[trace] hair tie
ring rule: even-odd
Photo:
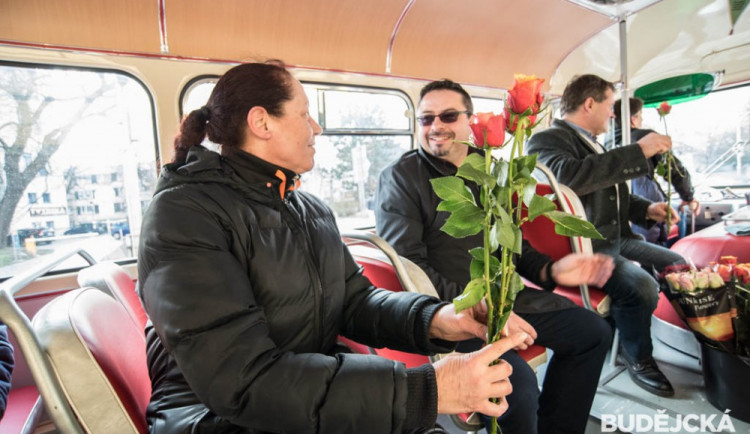
[[[200,113],[207,123],[208,122],[210,115],[210,111],[208,107],[204,105],[200,109]]]

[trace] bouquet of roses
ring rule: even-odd
[[[660,282],[663,291],[679,315],[695,333],[699,340],[723,351],[734,354],[746,354],[750,346],[748,339],[750,328],[750,317],[748,300],[750,279],[750,264],[736,264],[736,257],[722,257],[719,262],[699,270],[687,265],[669,266],[660,276]]]
[[[737,263],[737,258],[733,256],[722,256],[718,262],[712,265],[721,276],[723,280],[734,287],[734,299],[737,313],[734,322],[737,343],[736,348],[737,355],[750,356],[750,263]]]

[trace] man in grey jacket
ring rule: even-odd
[[[665,248],[648,243],[631,231],[629,221],[648,227],[669,217],[676,221],[680,219],[665,202],[655,203],[639,196],[630,194],[626,181],[648,173],[648,158],[668,151],[671,147],[671,138],[653,132],[641,138],[638,142],[607,151],[596,141],[596,136],[607,131],[610,120],[613,116],[614,86],[609,82],[595,75],[583,75],[574,78],[565,88],[561,102],[562,119],[555,119],[551,127],[533,135],[527,148],[528,153],[538,153],[538,158],[551,169],[559,181],[573,189],[581,198],[588,218],[606,239],[592,241],[594,251],[611,255],[615,258],[615,269],[611,278],[602,288],[612,299],[611,313],[621,336],[623,355],[632,379],[643,389],[660,396],[672,396],[674,389],[653,360],[650,330],[651,316],[658,302],[658,286],[653,276],[631,261],[636,261],[647,269],[663,270],[666,266],[685,262],[681,256]]]

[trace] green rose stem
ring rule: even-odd
[[[483,206],[485,214],[483,228],[483,242],[485,247],[483,251],[484,265],[484,280],[485,290],[488,312],[488,327],[487,344],[493,342],[494,311],[491,293],[490,264],[490,252],[488,246],[490,246],[490,238],[491,220],[492,216],[490,199],[491,195],[491,190],[489,186],[485,185],[483,187],[484,202]],[[490,174],[492,159],[491,152],[491,148],[485,145],[485,173]],[[486,130],[484,136],[484,143],[487,143]]]
[[[501,246],[501,281],[500,296],[498,314],[499,312],[498,324],[495,324],[494,312],[490,287],[489,253],[491,220],[492,214],[491,209],[493,205],[490,201],[490,187],[484,186],[484,193],[485,223],[483,228],[484,242],[484,256],[485,290],[489,313],[488,320],[488,333],[487,340],[488,344],[499,340],[508,318],[506,314],[506,304],[512,275],[515,268],[512,261],[512,250],[506,246]],[[510,216],[514,216],[513,204],[513,190],[512,186],[514,177],[514,162],[516,155],[522,155],[523,149],[523,138],[528,121],[528,117],[521,117],[518,122],[510,155],[507,179],[507,195],[506,210]],[[485,173],[490,173],[492,159],[491,154],[491,148],[485,147]],[[495,418],[491,426],[491,434],[502,433]],[[520,222],[521,208],[520,203],[515,212],[515,223]],[[498,403],[499,399],[494,398],[493,402]]]
[[[668,240],[671,230],[671,198],[672,186],[671,175],[672,171],[671,169],[673,157],[670,149],[669,151],[666,152],[666,168],[667,190],[667,195],[666,202],[667,206],[666,231],[666,236]],[[662,116],[662,120],[664,125],[665,135],[669,136],[667,128],[666,120],[665,116]]]

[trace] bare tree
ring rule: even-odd
[[[56,97],[50,82],[64,80],[65,71],[58,71],[10,66],[0,66],[0,148],[2,152],[2,171],[0,175],[0,239],[6,239],[18,204],[25,190],[41,170],[47,166],[50,159],[65,141],[74,126],[84,118],[101,114],[109,108],[93,103],[108,91],[115,88],[115,78],[110,80],[101,74],[91,74],[91,80],[79,85],[68,83],[65,93]]]

